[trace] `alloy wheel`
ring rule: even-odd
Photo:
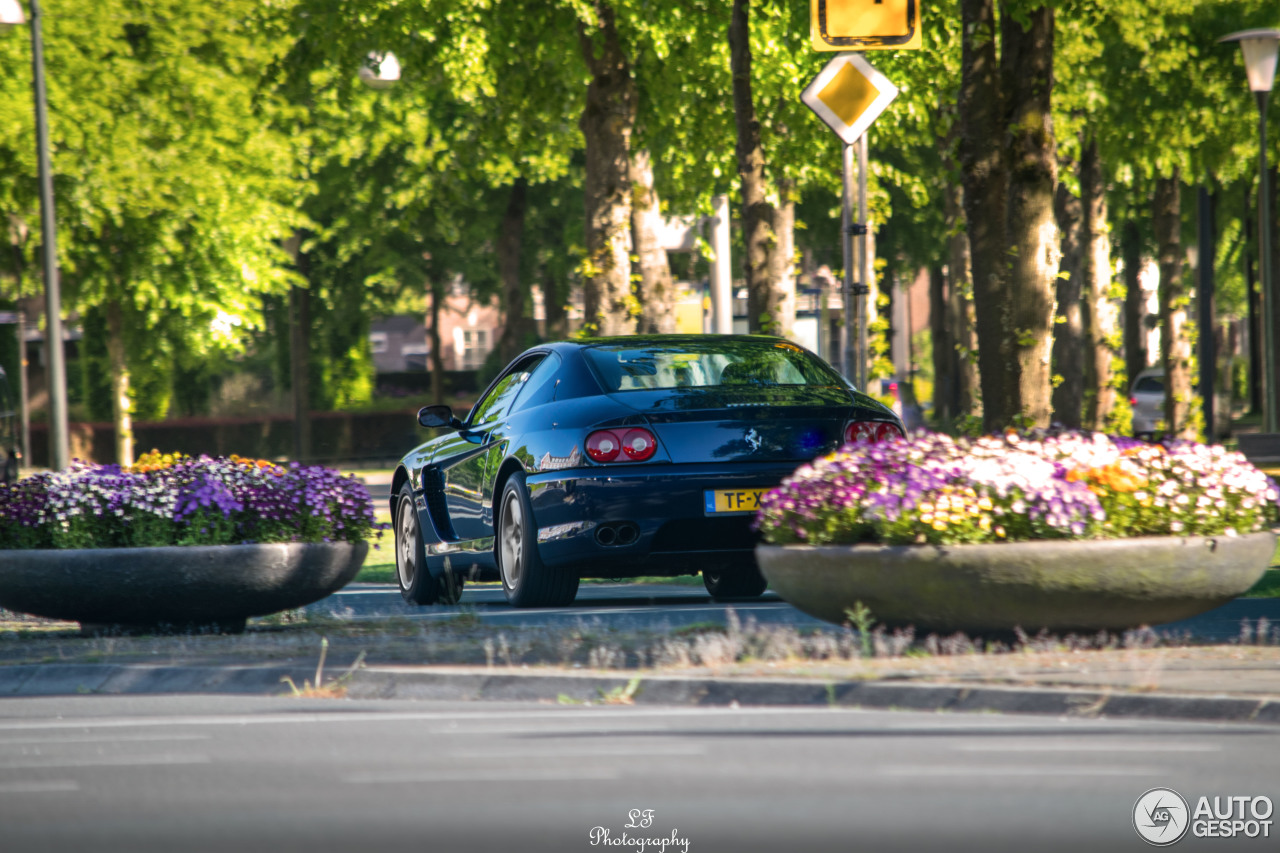
[[[509,492],[503,507],[501,539],[502,571],[504,582],[509,589],[515,589],[519,583],[522,572],[523,540],[523,521],[521,503],[515,491]]]
[[[402,500],[399,511],[397,545],[397,571],[402,589],[411,589],[417,572],[418,528],[411,500]]]

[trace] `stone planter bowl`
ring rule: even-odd
[[[911,625],[921,632],[1009,632],[1018,627],[1033,635],[1040,630],[1085,632],[1114,631],[1178,621],[1218,607],[1247,591],[1265,572],[1275,551],[1276,537],[1272,531],[1236,537],[1150,537],[1110,540],[1044,541],[946,546],[833,545],[829,546],[757,546],[757,561],[771,588],[797,608],[820,619],[839,624],[848,620],[845,611],[861,601],[877,622],[891,626]]]
[[[337,542],[109,549],[0,551],[0,607],[37,616],[80,622],[85,632],[194,631],[242,632],[247,618],[305,606],[342,588],[357,574],[368,552],[368,543]]]

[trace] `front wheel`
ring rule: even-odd
[[[444,580],[433,577],[426,563],[425,550],[411,484],[407,483],[401,489],[397,504],[394,534],[398,583],[403,598],[408,602],[423,605],[438,603],[449,605],[459,602],[463,585],[463,579],[447,568]]]
[[[767,581],[753,562],[748,563],[704,569],[702,575],[705,587],[714,600],[718,601],[731,599],[754,598],[759,597],[767,587]]]
[[[576,596],[579,580],[577,574],[564,569],[546,566],[541,560],[536,543],[537,534],[524,474],[518,471],[506,482],[498,505],[496,555],[507,600],[514,607],[564,606],[571,603]]]

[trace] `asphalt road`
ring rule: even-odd
[[[574,626],[582,623],[621,630],[666,629],[711,622],[725,625],[731,608],[741,621],[754,620],[761,625],[785,625],[800,628],[831,628],[829,624],[805,615],[770,591],[760,598],[724,604],[713,602],[701,586],[620,583],[616,584],[582,584],[574,605],[564,608],[516,609],[509,606],[499,585],[465,587],[459,606],[420,606],[405,604],[396,587],[364,584],[351,586],[309,607],[308,611],[355,619],[397,616],[419,619],[449,619],[466,611],[495,626]],[[1239,638],[1244,619],[1256,627],[1258,619],[1267,619],[1268,631],[1280,631],[1280,599],[1240,599],[1189,620],[1157,627],[1160,632],[1220,642]]]
[[[1272,727],[933,715],[829,709],[663,708],[189,697],[74,697],[0,700],[0,849],[55,851],[459,851],[814,851],[1137,851],[1148,849],[1132,827],[1133,804],[1151,787],[1168,785],[1194,804],[1199,796],[1264,795],[1280,801],[1280,733]],[[1277,844],[1272,839],[1182,839],[1178,850],[1269,850]],[[636,839],[668,839],[668,846],[637,846]]]

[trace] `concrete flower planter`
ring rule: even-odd
[[[1266,532],[1237,537],[1152,537],[1110,540],[1028,542],[947,546],[757,546],[757,561],[771,588],[798,609],[835,624],[846,621],[845,611],[861,601],[879,624],[912,625],[919,631],[983,633],[1013,631],[1114,631],[1178,621],[1217,607],[1247,591],[1268,567],[1276,545],[1275,533]]]
[[[247,618],[299,607],[325,597],[346,585],[358,572],[368,552],[368,543],[335,542],[113,549],[0,551],[0,607],[28,614],[80,622],[86,632],[110,631],[125,632],[164,630],[242,632]]]

